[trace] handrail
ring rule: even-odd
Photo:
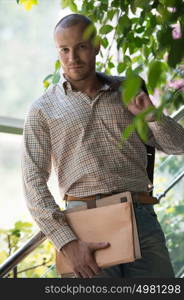
[[[4,276],[11,270],[15,267],[16,267],[19,262],[21,261],[29,254],[38,246],[43,242],[46,240],[46,236],[40,231],[36,234],[27,242],[19,249],[15,252],[9,257],[7,259],[0,267],[0,277],[2,277]]]
[[[23,131],[23,127],[24,121],[25,120],[16,118],[0,116],[0,132],[6,133],[15,134],[21,135]]]
[[[166,194],[180,181],[184,176],[184,171],[182,171],[179,175],[175,177],[165,190],[166,191],[164,191],[157,196],[157,197],[160,203],[161,198],[165,197]]]
[[[182,119],[184,118],[184,106],[183,104],[180,108],[171,115],[172,118],[176,120],[174,121],[178,121],[177,122]]]

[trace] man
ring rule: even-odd
[[[118,89],[119,77],[106,76],[95,71],[96,56],[99,52],[100,47],[93,44],[94,32],[88,39],[84,38],[84,32],[91,22],[88,18],[77,14],[72,14],[62,19],[56,26],[54,36],[63,72],[60,82],[46,91],[40,98],[33,102],[26,119],[24,129],[24,145],[22,162],[24,186],[28,207],[33,217],[43,232],[53,243],[59,252],[61,247],[73,266],[76,277],[160,277],[174,277],[174,275],[165,243],[165,238],[157,219],[152,204],[144,205],[141,200],[134,204],[134,208],[136,217],[142,254],[142,258],[132,263],[120,265],[102,270],[98,267],[94,257],[94,250],[109,247],[108,241],[101,243],[89,243],[79,240],[67,223],[63,215],[59,221],[56,216],[61,215],[60,210],[49,190],[47,184],[51,169],[51,160],[53,163],[57,174],[60,191],[64,193],[69,207],[80,204],[92,195],[98,198],[105,195],[126,191],[137,192],[148,192],[149,179],[146,171],[147,161],[147,154],[145,146],[135,131],[120,150],[117,146],[122,132],[132,121],[134,116],[148,107],[153,105],[148,95],[142,91],[126,108],[121,101],[121,95]],[[147,144],[165,152],[169,154],[184,154],[184,129],[169,117],[163,115],[160,122],[154,120],[153,116],[148,116],[148,123],[150,131]]]

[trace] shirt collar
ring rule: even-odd
[[[97,77],[103,82],[103,85],[101,89],[99,90],[104,91],[110,90],[108,91],[117,90],[118,90],[120,86],[121,82],[121,80],[116,76],[109,76],[105,74],[100,72],[96,72]],[[60,86],[63,90],[66,95],[68,91],[72,91],[72,87],[70,83],[65,77],[63,73],[60,73],[60,77],[59,84]]]

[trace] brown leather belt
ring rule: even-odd
[[[148,192],[131,192],[131,194],[133,202],[137,203],[146,204],[158,204],[159,202],[157,198],[155,197],[150,196]],[[64,200],[69,201],[84,201],[95,200],[97,199],[106,197],[111,196],[118,193],[112,193],[110,194],[100,194],[84,197],[78,197],[72,196],[65,194],[64,199]]]

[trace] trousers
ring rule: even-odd
[[[171,262],[166,244],[166,240],[163,231],[159,222],[156,215],[153,205],[147,204],[133,203],[138,232],[141,251],[142,258],[130,263],[121,264],[113,266],[107,268],[103,268],[101,273],[93,277],[96,278],[105,278],[109,277],[118,278],[174,278],[175,276],[173,268]],[[66,204],[66,208],[70,208],[74,207],[83,203],[82,201],[68,201]]]

